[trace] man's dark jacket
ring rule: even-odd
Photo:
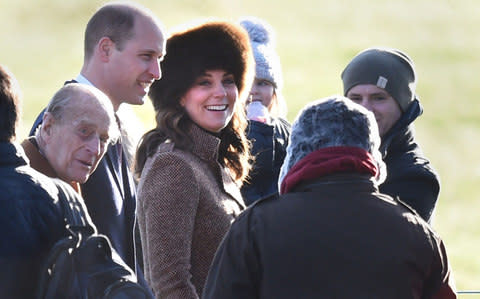
[[[399,120],[382,139],[380,150],[387,168],[387,176],[385,182],[379,186],[380,191],[400,200],[407,204],[416,210],[425,221],[429,222],[435,207],[438,198],[440,186],[438,175],[422,152],[414,137],[412,123],[423,112],[418,100],[414,100]]]
[[[441,240],[431,229],[427,223],[406,206],[388,196],[379,193],[377,188],[368,176],[359,174],[336,174],[313,180],[300,185],[290,192],[279,197],[260,200],[243,212],[235,221],[217,251],[209,273],[202,298],[370,298],[455,298],[450,280],[450,272],[444,246]]]
[[[52,179],[31,168],[21,146],[5,142],[0,142],[0,226],[2,231],[0,245],[0,298],[11,299],[33,298],[34,290],[39,279],[39,273],[41,265],[51,247],[61,238],[66,235],[65,225],[63,221],[62,210],[58,202],[58,193],[57,184],[67,184],[58,180]]]

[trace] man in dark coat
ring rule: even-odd
[[[146,8],[130,3],[110,3],[101,7],[88,22],[85,34],[85,43],[84,64],[80,73],[73,82],[95,86],[109,97],[117,115],[121,104],[142,105],[151,84],[161,76],[159,63],[164,55],[165,42],[163,24]],[[116,144],[110,145],[95,171],[81,188],[89,213],[99,232],[107,236],[116,250],[122,258],[132,269],[136,269],[135,248],[134,239],[134,231],[136,200],[136,186],[131,174],[128,160],[131,155],[125,150],[125,145],[130,137],[124,129],[129,120],[117,118],[122,136]],[[42,112],[35,122],[29,135],[33,135],[42,120]],[[144,282],[140,269],[136,270],[140,280]],[[142,262],[140,257],[137,261]]]
[[[315,102],[303,110],[293,125],[286,157],[280,175],[280,196],[279,200],[268,198],[259,201],[240,215],[234,223],[218,249],[207,279],[203,298],[417,298],[456,298],[444,244],[440,238],[423,219],[407,206],[378,191],[378,185],[384,178],[384,167],[379,151],[380,139],[373,114],[344,97],[340,96]]]
[[[360,52],[346,67],[341,76],[343,81],[344,95],[373,112],[377,120],[382,141],[380,149],[387,168],[387,176],[385,182],[379,186],[381,192],[389,195],[406,203],[416,210],[429,223],[438,198],[440,186],[438,175],[422,152],[414,137],[413,128],[413,121],[422,114],[422,108],[415,92],[417,79],[413,61],[404,53],[396,49],[372,48]]]
[[[67,234],[63,218],[63,213],[58,202],[58,185],[68,186],[63,182],[49,178],[31,168],[23,150],[21,146],[15,142],[17,124],[20,118],[20,103],[18,87],[15,78],[4,67],[0,66],[0,197],[0,226],[2,230],[0,245],[0,298],[5,299],[33,298],[39,277],[40,268],[53,244]],[[81,198],[75,196],[69,199],[81,203]]]

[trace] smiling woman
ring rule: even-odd
[[[206,130],[213,133],[218,133],[229,123],[232,118],[238,95],[238,90],[234,80],[234,76],[223,70],[207,70],[204,75],[200,76],[182,98],[180,103],[194,123]]]
[[[166,56],[161,65],[164,76],[153,84],[149,94],[156,112],[156,128],[145,134],[137,152],[136,172],[139,177],[137,212],[144,256],[145,276],[157,298],[199,298],[214,254],[221,240],[235,218],[245,207],[239,188],[249,169],[249,151],[245,133],[247,122],[243,105],[253,78],[254,63],[246,32],[239,26],[232,23],[220,21],[210,21],[173,34],[167,42]]]

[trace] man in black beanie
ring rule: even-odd
[[[422,152],[414,137],[413,126],[413,121],[422,114],[423,110],[415,93],[416,83],[416,75],[413,62],[406,54],[396,49],[382,48],[371,48],[358,53],[346,67],[341,75],[345,95],[353,101],[363,106],[374,113],[382,140],[380,151],[387,167],[387,176],[385,182],[379,186],[380,191],[400,200],[411,206],[424,219],[429,223],[436,203],[440,188],[438,175]]]

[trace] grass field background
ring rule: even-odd
[[[210,17],[222,17],[235,21],[242,16],[250,15],[265,18],[277,31],[277,48],[282,61],[285,82],[284,93],[289,109],[288,120],[293,120],[300,108],[310,101],[341,92],[340,73],[352,57],[362,49],[373,46],[389,46],[404,50],[414,59],[418,73],[418,92],[425,112],[416,122],[417,137],[423,149],[441,176],[441,190],[433,225],[445,241],[458,290],[480,289],[480,201],[478,197],[480,189],[480,156],[478,152],[480,141],[480,87],[478,73],[480,69],[480,6],[477,0],[403,0],[335,1],[315,0],[237,1],[217,0],[193,1],[174,0],[170,1],[137,1],[153,10],[168,28],[199,18]],[[42,0],[30,1],[24,0],[12,1],[0,0],[0,63],[9,67],[20,82],[24,95],[24,110],[20,140],[26,136],[34,118],[64,81],[77,76],[83,61],[83,32],[88,19],[104,1]],[[153,126],[152,104],[148,103],[134,109],[146,128]]]

